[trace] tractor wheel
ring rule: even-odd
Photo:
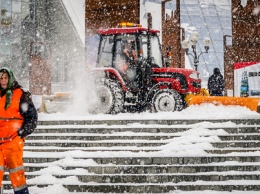
[[[182,110],[183,106],[183,102],[181,97],[179,93],[178,94],[175,90],[169,89],[163,89],[159,90],[158,88],[157,92],[156,90],[152,99],[152,103],[153,111],[156,112],[167,112],[171,111],[171,112],[175,111],[179,111]]]
[[[103,78],[101,79],[96,81],[95,88],[95,99],[94,103],[91,104],[91,107],[89,107],[89,112],[95,114],[101,113],[106,114],[115,114],[119,113],[123,111],[123,106],[124,102],[123,91],[121,87],[114,81],[110,79]]]

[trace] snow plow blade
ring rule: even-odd
[[[253,111],[260,113],[260,98],[241,97],[237,97],[219,96],[189,96],[189,97],[185,99],[188,105],[188,106],[198,104],[207,103],[211,103],[217,105],[221,104],[224,105],[234,105],[243,106],[248,108]]]
[[[38,111],[40,112],[53,113],[60,112],[64,112],[66,109],[72,102],[71,103],[72,97],[72,92],[62,92],[58,93],[54,93],[53,95],[43,95],[42,97],[43,101],[43,105],[42,106]]]

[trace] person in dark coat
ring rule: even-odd
[[[214,72],[213,75],[210,76],[208,80],[208,86],[209,94],[212,96],[223,96],[223,92],[224,90],[225,84],[223,76],[220,72],[219,68],[214,68]]]

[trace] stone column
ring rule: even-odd
[[[50,95],[51,93],[51,69],[49,61],[48,47],[45,44],[38,42],[31,44],[31,63],[29,75],[29,89],[32,94],[37,95]]]
[[[169,1],[170,0],[166,0],[162,1],[161,9],[162,15],[162,46],[163,44],[162,50],[165,57],[169,51],[172,55],[172,59],[171,62],[170,67],[184,67],[184,60],[182,60],[182,56],[184,56],[184,51],[181,47],[181,30],[182,30],[180,26],[180,1],[178,0],[176,2],[176,10],[173,12],[172,10],[171,16],[165,14],[165,3]]]
[[[45,34],[48,28],[48,12],[47,14],[48,1],[38,1],[38,5],[35,10],[36,12],[35,14],[37,18],[35,18],[36,27],[36,31],[37,33],[35,37],[35,40],[31,42],[30,49],[30,56],[31,64],[29,72],[29,89],[32,94],[37,95],[50,95],[51,93],[51,68],[49,60],[50,56],[50,53],[49,48],[47,45],[46,34]]]

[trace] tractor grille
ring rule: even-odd
[[[201,83],[199,82],[192,82],[192,86],[196,88],[201,88]]]

